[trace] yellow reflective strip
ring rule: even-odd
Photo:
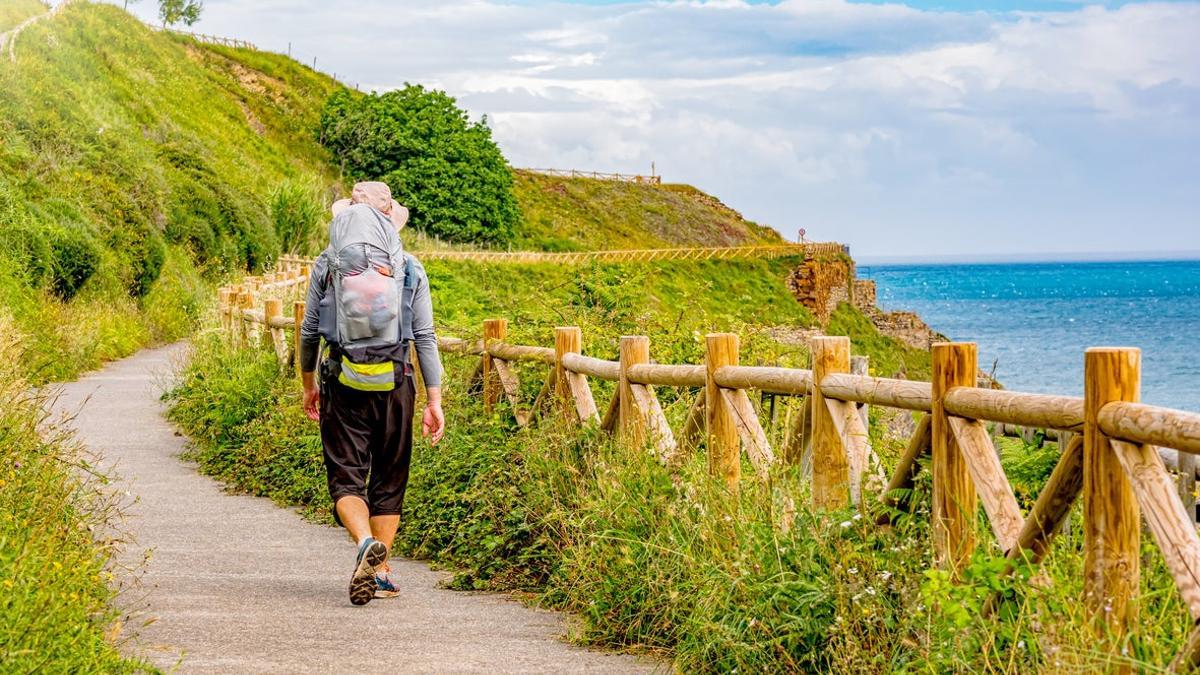
[[[343,357],[343,366],[348,368],[358,374],[369,376],[374,376],[388,374],[394,373],[394,365],[391,361],[377,364],[357,364],[350,361],[345,357]]]
[[[350,388],[361,391],[379,392],[392,391],[395,387],[394,381],[385,383],[368,383],[349,379],[344,371],[339,376],[339,382],[344,385]]]

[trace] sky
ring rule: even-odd
[[[446,90],[477,118],[485,116],[513,166],[649,173],[652,162],[666,181],[695,184],[756,221],[773,226],[792,240],[803,227],[809,240],[846,242],[857,257],[944,257],[1200,251],[1200,2],[1078,2],[1071,0],[913,0],[908,4],[830,0],[656,0],[651,2],[500,0],[207,0],[197,31],[249,40],[264,49],[287,52],[360,89],[382,91],[413,82]],[[129,8],[147,20],[156,14],[155,0],[140,0]]]

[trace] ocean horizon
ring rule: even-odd
[[[1149,403],[1200,412],[1200,257],[1110,260],[859,263],[858,276],[878,283],[878,303],[882,309],[915,311],[935,330],[953,340],[978,342],[981,368],[994,374],[1008,389],[1040,393],[1083,395],[1083,354],[1087,347],[1130,346],[1142,349],[1142,401]]]

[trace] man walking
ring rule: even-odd
[[[359,183],[350,201],[337,203],[330,228],[330,244],[315,263],[310,278],[300,348],[304,409],[309,418],[320,422],[325,467],[336,520],[348,530],[358,546],[349,592],[352,604],[363,605],[375,597],[393,597],[397,594],[386,559],[398,529],[411,458],[415,389],[412,365],[409,361],[410,345],[414,345],[426,387],[427,405],[422,418],[422,433],[436,445],[444,431],[440,384],[442,370],[434,328],[428,280],[420,263],[402,250],[398,232],[401,214],[385,183]],[[323,337],[329,349],[325,359],[320,359],[320,342]]]

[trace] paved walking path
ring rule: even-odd
[[[178,458],[186,443],[162,417],[161,387],[184,350],[179,345],[139,353],[65,387],[57,408],[78,414],[74,423],[82,440],[121,476],[121,486],[136,498],[127,524],[137,539],[123,555],[134,562],[151,550],[140,595],[125,595],[125,603],[144,603],[155,621],[141,630],[136,647],[165,669],[179,663],[180,672],[629,672],[651,670],[653,662],[576,648],[561,640],[565,628],[560,614],[527,608],[505,596],[463,593],[436,588],[441,575],[420,562],[394,561],[404,591],[399,599],[373,601],[364,608],[351,607],[346,596],[354,549],[341,530],[308,522],[264,499],[231,495]]]

